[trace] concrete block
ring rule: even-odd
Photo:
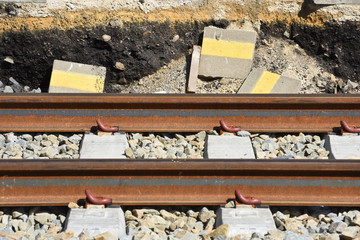
[[[85,230],[89,235],[89,237],[93,237],[100,234],[105,232],[109,232],[115,236],[119,237],[126,234],[125,223],[125,219],[123,210],[119,207],[107,207],[109,208],[97,209],[84,209],[74,208],[69,210],[68,215],[66,219],[65,226],[65,230],[69,230],[74,231],[74,236],[78,236],[82,232]]]
[[[118,159],[122,159],[126,158],[125,153],[125,149],[129,147],[127,139],[125,133],[117,133],[114,135],[104,135],[100,136],[91,134],[85,134],[81,144],[80,151],[80,159],[94,158],[113,159],[111,158]]]
[[[218,158],[235,159],[255,159],[255,155],[252,146],[251,141],[249,137],[229,136],[224,136],[208,135],[206,141],[204,156],[205,158],[214,159]]]
[[[329,157],[331,159],[360,159],[360,136],[357,134],[345,134],[341,136],[339,135],[327,135],[325,139],[325,148],[330,152]]]
[[[54,60],[53,68],[50,83],[49,89],[49,93],[102,93],[104,88],[105,79],[106,73],[106,68],[104,67],[90,65],[78,63],[64,61],[58,60]]]
[[[201,52],[199,71],[199,75],[206,77],[210,77],[214,78],[219,77],[227,77],[245,79],[249,73],[252,65],[256,40],[256,31],[233,30],[229,30],[212,27],[205,27]]]
[[[251,93],[256,94],[277,93],[299,93],[301,87],[301,83],[299,80],[286,77],[273,73],[259,69],[253,69],[249,75],[243,83],[239,89],[237,93]]]
[[[239,234],[250,234],[254,232],[260,233],[264,235],[271,230],[276,230],[276,226],[271,212],[269,208],[265,206],[263,207],[252,208],[251,206],[242,206],[235,208],[221,208],[217,210],[216,217],[216,227],[217,227],[223,224],[227,224],[230,226],[229,233],[228,237],[230,238]]]
[[[314,5],[315,4],[322,5],[336,5],[340,4],[349,5],[358,5],[360,4],[360,0],[313,0]]]
[[[189,77],[188,81],[187,92],[194,93],[196,92],[198,75],[201,47],[196,45],[194,47],[193,45],[193,50],[191,62]]]

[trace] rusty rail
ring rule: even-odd
[[[340,119],[360,126],[360,98],[353,95],[227,95],[123,95],[109,94],[105,95],[91,94],[36,94],[31,95],[7,94],[0,96],[0,131],[4,132],[11,131],[22,132],[26,131],[37,132],[82,132],[87,131],[96,126],[96,119],[100,118],[103,123],[110,126],[119,126],[119,131],[159,132],[163,131],[192,132],[203,130],[209,130],[219,126],[219,121],[223,119],[226,123],[234,125],[251,132],[327,132],[340,127]]]
[[[191,160],[185,161],[159,160],[8,160],[2,159],[0,163],[1,184],[0,189],[0,206],[39,205],[65,205],[69,202],[85,199],[84,191],[89,188],[95,196],[105,196],[111,198],[114,204],[129,205],[182,204],[224,204],[226,200],[234,198],[234,190],[238,189],[247,197],[260,198],[263,204],[274,205],[317,205],[360,206],[360,160]],[[87,131],[96,126],[96,119],[100,119],[108,126],[119,126],[120,131],[158,132],[163,131],[172,131],[192,132],[217,128],[220,120],[251,132],[327,132],[340,127],[340,119],[360,127],[360,97],[348,95],[217,95],[143,95],[49,94],[33,95],[8,94],[0,96],[0,131],[28,132],[80,132]]]
[[[1,188],[0,206],[39,205],[66,205],[70,202],[75,202],[81,199],[85,199],[84,190],[89,188],[95,196],[105,196],[111,198],[114,204],[127,205],[194,205],[223,204],[229,199],[235,199],[234,190],[239,189],[244,196],[260,198],[263,205],[313,205],[360,206],[360,160],[221,160],[190,160],[184,161],[162,160],[106,160],[102,159],[88,160],[7,160],[0,160]]]

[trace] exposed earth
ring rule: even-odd
[[[253,67],[260,68],[280,74],[299,79],[302,83],[302,93],[317,93],[322,92],[335,93],[353,93],[358,91],[357,83],[360,76],[360,27],[358,23],[352,22],[328,24],[327,28],[307,27],[294,24],[276,23],[268,24],[262,23],[252,24],[248,22],[230,22],[226,20],[202,22],[173,23],[169,22],[159,23],[152,22],[124,24],[120,27],[112,26],[101,26],[94,28],[76,28],[65,31],[56,29],[41,31],[5,32],[0,39],[0,55],[3,59],[9,57],[14,60],[14,64],[5,61],[1,61],[0,79],[5,85],[11,76],[21,84],[36,88],[41,87],[43,93],[47,91],[54,59],[58,59],[101,66],[105,66],[107,70],[105,92],[129,92],[146,93],[161,92],[172,93],[185,93],[186,81],[188,75],[191,56],[191,49],[194,44],[201,44],[201,36],[204,26],[213,25],[219,27],[254,29],[258,34]],[[217,79],[212,81],[199,79],[198,83],[199,93],[235,93],[240,86],[243,79]],[[115,67],[116,62],[122,63],[125,68],[120,70]],[[109,41],[103,40],[103,34],[112,37]]]
[[[185,93],[186,81],[188,77],[192,46],[196,44],[201,45],[203,28],[210,25],[224,28],[256,30],[257,38],[253,67],[259,68],[301,80],[302,86],[301,93],[358,93],[358,82],[360,78],[360,26],[359,22],[360,6],[313,6],[306,1],[296,0],[282,0],[274,1],[260,0],[255,2],[241,1],[175,1],[171,0],[163,1],[152,0],[136,1],[119,0],[98,2],[90,0],[85,3],[77,0],[67,1],[50,1],[46,4],[19,3],[13,4],[0,3],[0,81],[7,86],[11,77],[21,84],[26,85],[33,89],[41,88],[42,92],[47,92],[54,59],[104,66],[107,70],[105,92],[138,93],[164,92],[169,93]],[[198,93],[235,93],[244,79],[223,79],[210,80],[198,79]]]

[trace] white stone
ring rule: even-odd
[[[2,91],[5,93],[12,93],[15,91],[9,86],[5,86],[4,90]]]
[[[102,39],[106,42],[107,42],[111,40],[111,36],[110,36],[106,34],[105,33],[102,37]]]
[[[6,62],[12,64],[14,64],[14,62],[13,58],[9,57],[5,57],[4,60]]]

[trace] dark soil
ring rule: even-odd
[[[66,31],[62,31],[55,29],[47,31],[23,32],[6,32],[0,38],[0,56],[1,60],[9,55],[16,63],[11,64],[4,61],[0,61],[0,81],[6,84],[11,76],[22,84],[34,88],[41,87],[42,91],[47,91],[51,74],[53,61],[56,59],[95,65],[107,67],[105,92],[113,92],[110,85],[115,83],[122,84],[130,83],[155,72],[173,59],[177,59],[188,53],[194,44],[201,44],[201,36],[204,26],[213,25],[220,27],[226,27],[229,23],[225,20],[215,22],[163,23],[148,22],[144,23],[125,23],[122,28],[103,26],[95,28],[77,28]],[[258,40],[265,39],[270,36],[280,37],[285,39],[284,32],[289,32],[289,41],[294,41],[307,51],[309,55],[316,57],[324,69],[340,78],[360,82],[360,27],[359,23],[347,22],[342,24],[328,23],[325,28],[318,28],[293,24],[289,26],[280,22],[269,24],[262,24]],[[126,68],[122,71],[114,68],[115,62],[122,62]],[[101,38],[104,34],[111,35],[111,40],[106,42]],[[179,40],[173,41],[174,35],[179,35]]]
[[[306,50],[310,56],[316,56],[318,60],[325,69],[336,76],[345,80],[350,80],[356,82],[360,82],[360,24],[355,22],[347,22],[342,24],[334,23],[327,23],[324,28],[313,27],[305,26],[297,24],[293,24],[288,28],[285,23],[266,24],[262,24],[261,29],[262,33],[260,37],[266,39],[267,36],[272,36],[284,38],[284,32],[286,31],[290,34],[290,39],[296,42],[301,47]]]
[[[47,91],[51,75],[53,61],[56,59],[94,65],[103,66],[107,68],[105,92],[113,92],[109,85],[115,83],[124,84],[134,81],[153,73],[173,59],[177,59],[189,51],[193,45],[201,43],[201,36],[204,26],[213,25],[220,27],[225,27],[229,24],[226,20],[216,22],[166,23],[155,23],[151,22],[141,23],[125,23],[121,29],[108,26],[102,26],[95,28],[78,28],[66,31],[62,31],[54,29],[49,31],[40,31],[8,32],[3,34],[0,39],[0,54],[1,60],[8,56],[14,59],[15,64],[11,64],[4,61],[0,61],[0,81],[6,84],[11,76],[20,83],[34,88],[41,87],[42,91]],[[121,71],[113,67],[117,61],[125,65],[125,70]],[[105,42],[102,38],[104,34],[110,35],[112,40]],[[179,40],[173,41],[174,35],[179,35]]]

